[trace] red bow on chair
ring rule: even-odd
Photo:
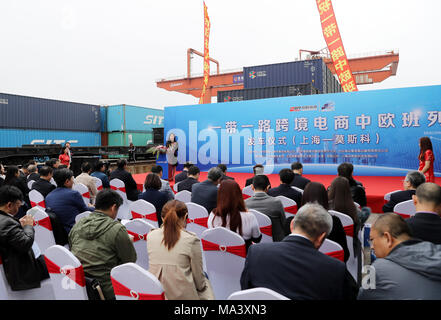
[[[404,219],[406,219],[410,218],[410,215],[402,213],[394,212],[395,213],[399,215]]]
[[[342,250],[338,250],[340,251],[336,251],[324,253],[327,255],[335,258],[343,262],[344,262],[344,251]]]
[[[272,237],[272,225],[267,225],[269,226],[260,227],[260,231],[264,234],[268,236]]]
[[[101,191],[103,188],[103,186],[101,185],[96,189],[99,191]]]
[[[126,188],[124,187],[117,188],[117,187],[111,185],[110,187],[111,189],[116,191],[118,190],[123,192],[126,193]]]
[[[90,194],[91,193],[87,192],[83,194],[82,193],[82,197],[85,197],[90,199]]]
[[[201,239],[203,250],[208,251],[217,251],[228,252],[235,255],[245,258],[246,258],[246,252],[245,245],[231,246],[220,245],[203,239]]]
[[[243,199],[245,200],[251,197],[252,196],[245,194],[241,194],[243,195]]]
[[[51,231],[53,230],[52,227],[49,216],[40,220],[34,220],[33,226],[40,226],[45,228]]]
[[[208,221],[208,217],[203,217],[201,218],[189,219],[188,217],[187,222],[188,223],[194,223],[202,226],[206,228],[208,228],[208,224],[207,226]]]
[[[76,268],[61,268],[45,256],[44,257],[49,274],[50,273],[57,274],[63,274],[67,276],[72,280],[82,287],[85,287],[85,277],[82,265]]]
[[[297,205],[293,205],[293,206],[286,207],[285,206],[284,211],[292,214],[296,214],[297,212]]]
[[[131,212],[133,219],[139,218],[144,219],[155,221],[158,221],[156,212],[149,214],[143,215],[134,211],[131,211]]]
[[[45,202],[44,200],[42,201],[37,203],[32,201],[30,201],[32,207],[39,206],[45,208],[46,208],[45,206]]]
[[[140,293],[130,289],[119,282],[112,277],[111,278],[111,279],[115,295],[131,297],[137,300],[165,300],[165,296],[164,292],[160,294],[152,294]]]
[[[354,233],[354,225],[347,225],[349,226],[344,226],[344,231],[347,236],[353,237]]]
[[[138,234],[134,232],[127,230],[128,234],[132,235],[134,238],[134,242],[141,240],[146,240],[147,238],[147,233],[145,234]]]

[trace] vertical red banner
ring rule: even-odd
[[[358,89],[353,75],[350,69],[338,27],[331,0],[316,0],[317,6],[320,14],[320,18],[324,37],[329,51],[331,55],[331,58],[341,85],[344,92],[358,91]]]
[[[204,69],[204,77],[203,86],[200,99],[198,104],[202,104],[204,100],[204,97],[206,93],[206,89],[208,85],[210,71],[209,54],[209,44],[210,22],[207,9],[207,8],[204,1],[203,6],[204,4],[204,63],[203,61]]]

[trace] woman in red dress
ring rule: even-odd
[[[64,147],[63,152],[63,153],[59,155],[59,159],[61,164],[66,165],[69,169],[70,162],[69,151],[68,147]]]
[[[419,162],[419,166],[418,170],[424,174],[427,182],[435,182],[434,173],[434,157],[432,145],[431,141],[429,137],[422,137],[419,141],[420,151],[419,158],[418,156]]]

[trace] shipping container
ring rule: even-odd
[[[131,141],[135,146],[145,146],[153,143],[153,132],[108,132],[108,146],[129,146]]]
[[[9,129],[0,129],[0,147],[21,147],[22,145],[43,144],[63,144],[66,142],[70,142],[73,147],[80,146],[101,146],[101,137],[100,132],[69,131],[47,130],[41,130]]]
[[[256,66],[244,68],[244,89],[286,86],[298,84],[311,83],[322,93],[333,93],[331,89],[331,72],[322,59],[316,59],[312,60],[307,60]]]
[[[100,109],[101,128],[101,132],[107,132],[107,106],[101,106]]]
[[[310,84],[303,84],[287,86],[273,87],[250,89],[235,90],[223,91],[218,91],[217,96],[217,102],[223,102],[238,101],[258,99],[262,99],[278,97],[293,96],[305,95],[320,94],[319,90],[314,87]]]
[[[132,132],[136,131],[143,132],[149,132],[156,127],[164,127],[164,110],[126,105],[116,105],[107,107],[107,131],[110,132],[117,131],[124,132],[122,131]]]
[[[12,128],[16,129],[21,128],[26,129],[49,130],[88,131],[99,132],[101,127],[100,106],[94,105],[55,100],[17,95],[0,93],[0,128]]]

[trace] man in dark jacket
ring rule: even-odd
[[[183,171],[175,176],[175,183],[181,182],[182,181],[186,179],[187,179],[188,175],[188,171],[191,166],[193,166],[194,165],[189,162],[188,162],[183,165]]]
[[[309,179],[303,177],[303,166],[300,162],[296,162],[291,165],[291,170],[292,170],[294,174],[294,178],[292,182],[291,181],[291,186],[294,186],[303,190],[304,190],[306,186],[310,181]]]
[[[362,183],[358,181],[356,181],[353,177],[353,172],[354,168],[352,164],[350,163],[343,163],[338,166],[337,171],[338,169],[338,175],[347,178],[349,181],[352,197],[354,202],[358,203],[361,207],[365,207],[367,204],[367,200],[365,190]]]
[[[357,292],[356,283],[348,272],[344,263],[335,258],[326,255],[318,251],[332,227],[332,219],[328,212],[318,204],[306,204],[300,208],[291,224],[291,234],[280,242],[266,243],[252,245],[249,249],[240,281],[242,290],[259,287],[269,288],[293,300],[330,300],[355,299]]]
[[[217,194],[218,190],[217,186],[220,182],[222,175],[222,171],[217,167],[212,167],[208,172],[207,180],[200,183],[193,184],[192,189],[191,202],[198,204],[206,208],[209,214],[217,206]]]
[[[441,208],[441,187],[434,183],[423,183],[416,189],[416,193],[413,198],[416,209],[416,214],[406,220],[407,223],[411,231],[412,236],[421,240],[431,242],[435,244],[441,244],[441,217],[437,211]]]
[[[246,180],[245,187],[252,184],[254,176],[259,175],[263,175],[264,173],[264,166],[260,164],[255,164],[257,165],[253,166],[253,171],[254,175],[253,177]]]
[[[281,184],[280,183],[279,187],[269,189],[268,194],[273,197],[279,196],[281,195],[291,199],[295,201],[298,207],[300,207],[302,199],[302,194],[298,191],[294,189],[290,186],[294,178],[294,174],[292,170],[288,169],[282,169],[279,173],[280,180]]]
[[[234,178],[232,177],[227,176],[226,174],[227,170],[227,166],[224,164],[218,164],[218,166],[217,167],[221,169],[223,174],[221,178],[221,181],[226,180],[234,180]]]
[[[30,180],[37,181],[39,179],[40,175],[39,176],[37,165],[33,164],[31,164],[28,166],[28,170],[29,176],[28,174],[26,183],[27,182],[32,181]]]
[[[6,278],[12,290],[25,290],[40,287],[40,281],[49,277],[43,257],[41,254],[36,260],[32,247],[34,240],[33,217],[29,215],[24,216],[18,220],[14,218],[23,202],[23,196],[20,190],[13,186],[6,185],[0,188],[0,258],[3,264]]]
[[[412,199],[412,197],[415,193],[416,188],[420,185],[425,182],[425,175],[418,171],[412,171],[408,172],[403,182],[404,191],[395,192],[391,194],[390,199],[382,208],[383,212],[392,212],[396,204]]]
[[[184,180],[180,182],[179,183],[177,187],[178,191],[179,192],[185,190],[192,192],[192,186],[200,181],[198,181],[200,175],[200,171],[198,167],[194,165],[188,170],[188,177]]]
[[[124,182],[127,196],[128,201],[129,200],[134,201],[138,200],[138,196],[139,192],[137,188],[137,184],[133,178],[131,173],[126,170],[127,168],[127,161],[124,159],[119,159],[117,162],[117,169],[111,172],[110,177],[110,181],[113,179],[118,179]]]
[[[40,168],[40,176],[32,185],[32,190],[35,190],[42,194],[44,198],[52,191],[57,187],[50,182],[53,176],[53,169],[48,166],[44,166]]]

